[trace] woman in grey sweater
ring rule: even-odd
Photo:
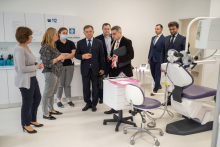
[[[55,111],[53,106],[54,104],[54,94],[56,93],[59,81],[63,68],[62,62],[65,60],[65,56],[58,51],[55,44],[58,38],[57,30],[53,28],[48,28],[45,33],[43,37],[43,39],[41,43],[42,46],[40,50],[41,58],[44,65],[44,69],[43,71],[45,78],[45,84],[43,96],[42,100],[42,104],[43,116],[44,119],[54,120],[57,119],[51,115],[61,115],[62,113],[58,111]],[[49,107],[49,112],[48,110]]]
[[[36,70],[38,69],[42,69],[44,64],[40,63],[40,64],[35,62],[36,60],[35,56],[33,55],[27,45],[27,44],[31,43],[33,37],[32,36],[32,32],[29,28],[25,27],[18,27],[16,31],[16,35],[15,35],[18,42],[19,43],[15,46],[14,53],[14,69],[15,73],[14,82],[16,87],[19,87],[22,97],[21,118],[22,125],[24,132],[25,130],[29,133],[36,133],[37,131],[33,129],[30,125],[30,124],[35,126],[36,127],[42,127],[43,125],[44,124],[39,124],[36,119],[37,114],[37,110],[41,100],[41,96],[37,79],[36,78]]]

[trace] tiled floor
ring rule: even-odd
[[[65,108],[59,109],[55,106],[55,109],[60,111],[64,113],[63,115],[57,116],[57,120],[46,120],[42,118],[41,106],[39,107],[38,116],[38,121],[44,124],[44,127],[40,128],[34,128],[39,132],[36,134],[30,134],[23,132],[20,123],[20,107],[17,108],[3,109],[0,110],[0,147],[127,147],[131,146],[129,142],[130,136],[136,132],[133,130],[129,130],[127,134],[123,134],[122,128],[129,125],[120,125],[119,132],[115,132],[115,123],[108,123],[106,126],[102,124],[104,119],[111,119],[113,115],[106,115],[102,112],[110,108],[104,104],[98,105],[98,109],[95,113],[90,110],[86,112],[81,111],[85,104],[83,100],[79,100],[74,102],[76,106],[74,108],[70,108],[65,103]],[[166,125],[172,122],[182,119],[181,115],[173,111],[169,106],[169,109],[175,114],[174,118],[172,118],[166,113],[163,118],[157,120],[157,127],[162,129],[165,134],[161,137],[157,131],[151,131],[159,140],[161,144],[161,147],[211,147],[211,139],[212,131],[192,135],[184,136],[173,135],[165,133]],[[155,147],[154,142],[152,138],[146,134],[136,136],[135,141],[136,141],[134,147]],[[159,117],[163,112],[162,110],[159,109],[151,111],[155,113],[154,117]],[[141,123],[141,119],[140,115],[136,115],[135,120],[139,127]],[[163,102],[163,95],[158,95],[153,97]],[[150,87],[146,87],[146,96],[149,96],[150,90],[149,92]],[[124,110],[124,116],[129,116],[128,110]],[[146,122],[149,122],[148,118]],[[163,89],[160,91],[163,92]]]

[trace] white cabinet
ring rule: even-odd
[[[1,93],[0,100],[0,104],[7,104],[9,103],[8,94],[8,83],[7,79],[8,81],[7,70],[0,70],[0,78],[1,76],[0,81],[0,95]]]
[[[22,102],[22,98],[21,93],[19,88],[15,86],[14,81],[14,69],[12,70],[7,70],[8,78],[8,85],[9,95],[9,99],[10,103],[18,103]]]
[[[24,13],[16,13],[8,12],[4,12],[4,20],[5,36],[5,41],[8,42],[17,42],[15,36],[15,35],[17,28],[21,26],[25,26],[25,20]]]
[[[63,15],[51,15],[45,14],[45,21],[46,29],[50,28],[48,27],[52,27],[55,28],[58,32],[59,28],[63,27]]]
[[[75,42],[79,41],[80,37],[80,32],[81,32],[83,31],[79,29],[81,29],[80,26],[80,17],[76,16],[66,16],[65,14],[64,19],[64,28],[65,26],[68,30],[68,39],[74,42]]]
[[[71,84],[71,95],[72,97],[83,96],[83,91],[82,78],[80,69],[80,65],[78,65],[74,67],[74,73],[73,78]],[[75,66],[77,64],[76,62]]]
[[[26,27],[30,28],[33,32],[33,33],[32,37],[33,36],[32,42],[41,42],[44,34],[45,32],[44,14],[35,14],[25,13],[25,15]]]
[[[0,12],[0,42],[4,42],[5,41],[4,36],[4,22],[3,24],[4,20],[3,22],[4,17],[3,16],[3,12]]]

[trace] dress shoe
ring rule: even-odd
[[[157,89],[162,89],[162,86],[161,86]]]
[[[86,105],[82,110],[82,111],[86,111],[90,108],[91,108],[93,107],[89,106]]]
[[[56,113],[52,112],[50,112],[50,115],[60,115],[64,114],[58,111],[54,110]]]
[[[36,125],[30,122],[30,124],[35,126],[36,127],[43,127],[43,124]]]
[[[156,91],[152,91],[155,92],[150,94],[152,96],[156,95],[153,93],[157,93],[157,91]]]
[[[103,99],[100,99],[99,102],[99,104],[102,104],[103,103]]]
[[[110,114],[117,113],[119,112],[117,111],[112,108],[111,110],[103,112],[106,114]]]
[[[49,117],[48,117],[44,115],[43,114],[43,118],[46,119],[51,120],[55,120],[56,118],[50,115]]]
[[[29,131],[24,127],[22,127],[24,132],[26,131],[27,132],[30,134],[37,133],[37,131],[36,130],[30,131]]]
[[[93,106],[92,108],[92,112],[96,112],[97,110],[96,106]]]

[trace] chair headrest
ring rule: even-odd
[[[133,103],[135,105],[142,105],[144,103],[144,99],[145,97],[143,92],[141,88],[135,85],[129,84],[130,85],[126,85],[125,92],[126,98],[128,101],[129,103],[131,99]]]
[[[193,84],[194,83],[194,79],[187,69],[184,68],[180,63],[176,62],[177,63],[169,63],[168,62],[166,71],[168,76],[168,77],[174,85],[181,87],[186,88]]]

